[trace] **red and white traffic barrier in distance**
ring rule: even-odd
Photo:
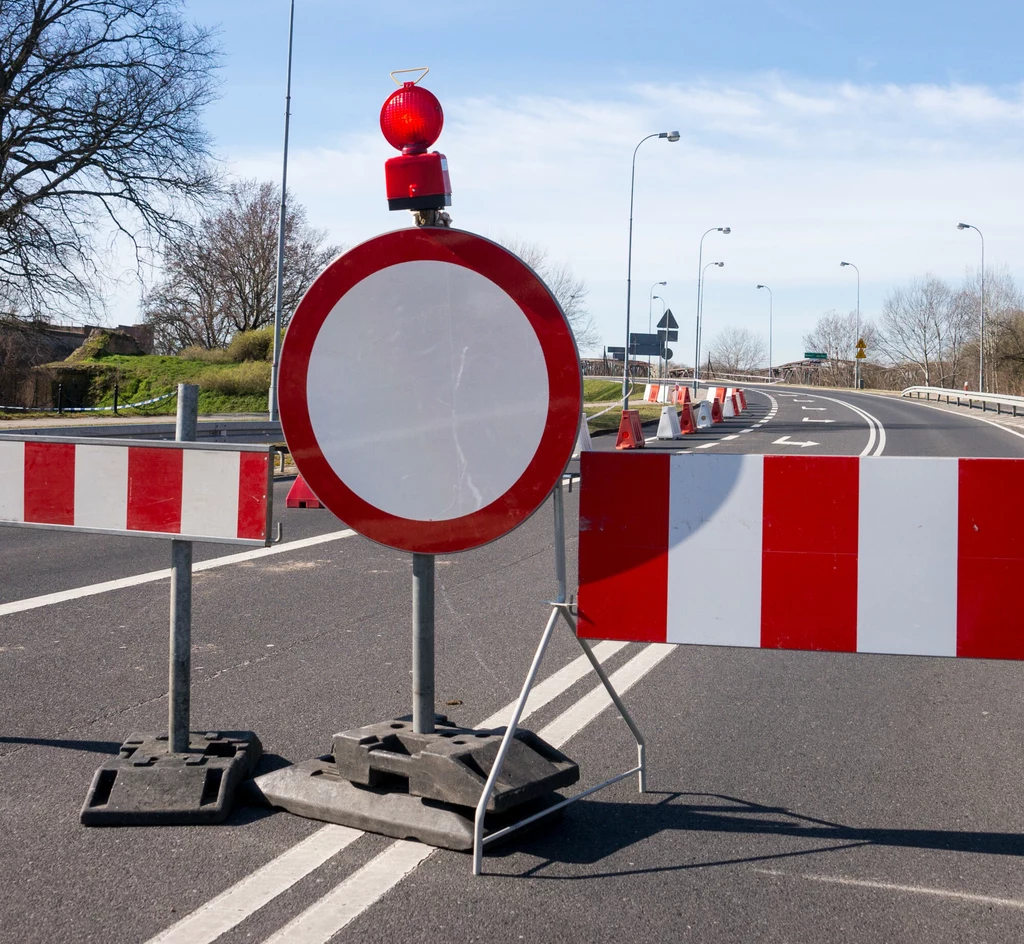
[[[877,458],[645,454],[626,457],[588,452],[581,462],[578,631],[585,638],[847,652],[1024,659],[1024,623],[1018,592],[1024,577],[1024,506],[1011,498],[1024,492],[1024,460],[881,457]],[[640,488],[646,496],[642,514],[620,497]]]
[[[193,444],[177,442],[150,442],[142,446],[135,441],[0,436],[0,525],[62,529],[248,545],[269,545],[272,486],[271,446]]]

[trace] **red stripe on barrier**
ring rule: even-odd
[[[584,452],[581,456],[578,635],[585,638],[655,642],[666,641],[668,594],[668,552],[670,455]]]
[[[266,540],[268,471],[269,455],[265,453],[249,453],[243,452],[238,455],[240,459],[239,476],[238,521],[237,537]]]
[[[24,521],[33,523],[72,526],[74,522],[75,476],[75,444],[41,443],[26,442],[24,449]]]
[[[128,461],[127,529],[132,530],[171,533],[180,533],[183,478],[183,449],[130,447]]]
[[[857,583],[859,458],[853,457],[764,457],[764,508],[762,550],[762,647],[851,652],[857,651]]]
[[[961,459],[959,463],[957,624],[957,656],[1002,659],[1024,659],[1024,633],[1021,629],[1020,589],[1024,584],[1024,560],[1021,549],[1021,536],[1024,532],[1024,507],[1019,499],[1024,487],[1024,463],[1001,459]]]

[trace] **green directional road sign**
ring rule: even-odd
[[[827,354],[823,352],[805,352],[804,357],[806,359],[821,360],[827,359]]]

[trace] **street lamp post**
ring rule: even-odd
[[[773,379],[772,366],[772,341],[773,301],[772,291],[769,286],[762,284],[757,284],[756,289],[764,289],[768,291],[770,300],[769,315],[769,341],[768,364],[768,376],[770,382]]]
[[[702,312],[703,306],[702,293],[699,287],[698,294],[697,333],[695,358],[694,395],[696,395],[698,383],[698,373],[702,332]],[[724,267],[724,261],[719,261],[706,264],[700,272],[698,282],[700,287],[704,280],[704,273],[709,268],[713,266]],[[729,230],[726,227],[722,232]],[[709,371],[710,369],[710,356],[709,358]]]
[[[284,260],[286,225],[287,175],[291,87],[294,15],[294,0],[290,2],[286,88],[286,98],[281,195],[277,252],[274,327],[272,357],[272,370],[268,409],[270,421],[275,422],[279,420],[278,402],[278,385],[281,344]]]
[[[985,392],[984,377],[984,343],[985,313],[984,306],[985,296],[984,237],[981,231],[974,225],[961,222],[957,225],[958,230],[974,229],[981,239],[981,271],[980,292],[981,290],[979,321],[979,392]]]
[[[702,236],[699,243],[698,274],[695,334],[695,355],[693,389],[695,396],[699,385],[699,366],[701,319],[701,289],[703,268],[702,267],[702,247],[704,238],[711,232],[721,232],[726,235],[731,234],[731,227],[714,227],[707,230]]]
[[[652,284],[649,295],[649,313],[648,334],[652,333],[652,316],[653,298],[660,298],[660,296],[655,296],[653,293],[654,288],[658,286],[667,286],[667,281],[659,281]],[[650,357],[648,354],[648,367],[650,370]]]
[[[632,161],[630,197],[630,207],[627,264],[627,299],[623,383],[623,410],[628,410],[629,372],[629,352],[631,286],[631,262],[635,169],[636,156],[640,146],[646,141],[652,138],[661,138],[675,143],[681,138],[678,131],[649,134],[641,140],[634,150]]]
[[[857,274],[857,303],[856,328],[857,340],[860,341],[860,277],[859,268],[854,264],[844,261],[839,264],[843,267],[848,266],[854,268]],[[856,356],[860,349],[855,347],[854,368],[854,385],[855,389],[860,389],[860,369],[859,360]]]

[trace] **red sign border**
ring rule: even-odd
[[[357,532],[384,546],[413,552],[438,554],[473,549],[497,539],[517,527],[540,507],[566,467],[575,445],[582,408],[582,380],[574,337],[557,302],[533,270],[505,248],[476,234],[450,229],[425,227],[399,230],[370,239],[338,257],[318,277],[302,299],[289,326],[280,360],[278,398],[283,432],[299,472],[323,504]],[[513,299],[533,327],[543,352],[548,377],[549,405],[543,433],[535,454],[516,482],[499,498],[472,514],[442,521],[424,521],[395,516],[363,500],[342,481],[324,457],[312,427],[306,399],[307,376],[311,352],[322,325],[338,301],[359,282],[384,268],[411,261],[437,261],[464,266],[491,280]]]

